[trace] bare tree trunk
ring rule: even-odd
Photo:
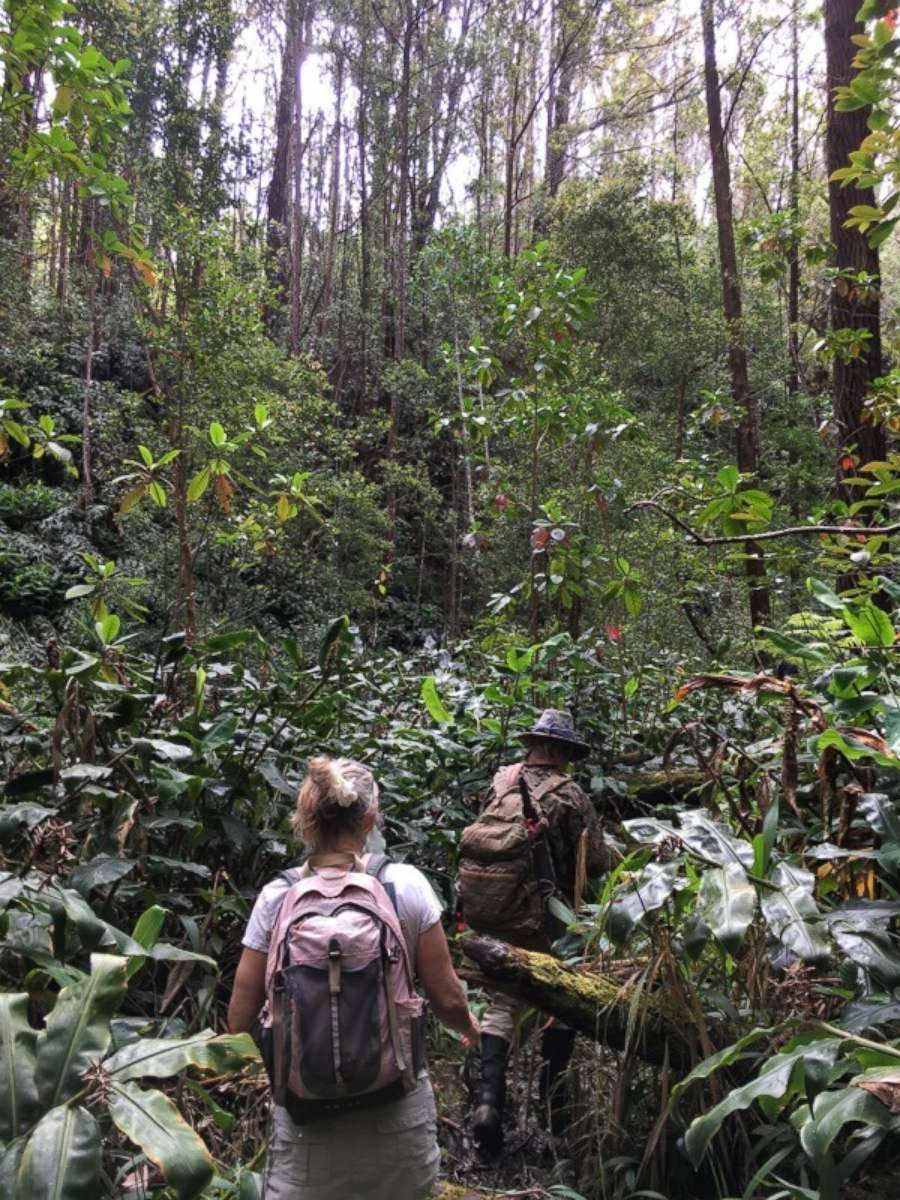
[[[308,52],[311,30],[312,6],[301,0],[296,17],[297,35],[294,41],[293,68],[294,79],[293,86],[292,146],[293,168],[293,209],[291,219],[290,316],[289,335],[289,353],[295,357],[300,351],[302,320],[302,269],[305,233],[303,214],[303,180],[305,149],[302,126],[303,114],[302,71]]]
[[[572,39],[570,27],[579,17],[576,4],[571,0],[554,0],[553,19],[555,38],[554,60],[559,66],[552,77],[548,95],[548,114],[545,168],[545,182],[548,194],[552,198],[556,196],[565,177],[567,152],[567,130],[571,116],[571,110],[577,65],[576,47]]]
[[[332,155],[329,203],[329,219],[328,236],[323,273],[322,298],[322,315],[320,323],[320,337],[323,333],[328,319],[333,296],[334,274],[336,260],[341,194],[342,107],[343,103],[344,55],[339,50],[337,60],[335,90],[335,117],[332,136]]]
[[[729,161],[722,118],[720,88],[716,59],[714,13],[713,0],[702,0],[702,22],[705,68],[705,85],[715,202],[724,317],[728,336],[728,353],[732,399],[742,416],[736,434],[736,455],[740,471],[755,475],[759,467],[757,406],[749,386],[748,368],[742,316],[742,303],[735,242]],[[749,600],[751,621],[754,627],[769,622],[770,606],[763,554],[760,546],[749,539],[746,543],[746,571],[750,587]]]
[[[844,227],[851,208],[857,205],[876,205],[873,189],[829,181],[830,237],[835,250],[833,266],[849,273],[864,272],[874,280],[871,288],[860,288],[838,277],[831,291],[831,324],[833,330],[848,329],[870,334],[863,353],[857,358],[834,357],[832,382],[834,419],[842,447],[853,447],[862,463],[885,458],[886,445],[883,427],[862,419],[869,383],[882,373],[879,291],[879,254],[857,230]],[[868,107],[840,113],[835,108],[835,88],[849,84],[853,74],[852,62],[855,50],[850,38],[864,31],[855,18],[859,6],[855,0],[826,0],[824,7],[825,27],[827,106],[826,152],[828,175],[847,164],[851,152],[857,150],[868,133]],[[858,474],[855,466],[839,466],[839,477]],[[849,501],[857,498],[852,489],[841,487],[841,494]]]
[[[58,244],[57,277],[55,290],[57,298],[61,305],[65,305],[68,296],[69,266],[71,235],[72,183],[67,179],[63,185],[60,209],[60,222]]]
[[[791,101],[790,176],[789,199],[793,232],[790,248],[787,309],[788,331],[788,368],[787,389],[789,397],[795,397],[799,389],[799,304],[800,282],[800,254],[798,230],[799,223],[800,151],[799,126],[799,69],[798,4],[795,3],[792,14],[791,37]]]

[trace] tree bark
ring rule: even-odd
[[[265,323],[270,337],[276,334],[279,313],[287,295],[289,270],[287,253],[290,194],[290,171],[294,78],[295,34],[294,23],[289,15],[283,55],[276,113],[275,147],[272,162],[272,174],[267,193],[266,238],[266,275],[272,295],[265,311]]]
[[[759,467],[757,406],[749,385],[748,367],[742,315],[742,301],[734,234],[734,224],[729,161],[722,118],[720,84],[717,66],[713,0],[703,0],[702,7],[706,99],[714,191],[723,306],[728,342],[728,355],[732,398],[741,418],[736,432],[735,447],[740,472],[756,475]],[[751,621],[754,627],[768,623],[771,610],[762,549],[749,538],[745,545]]]
[[[799,391],[799,304],[800,282],[799,214],[800,158],[799,119],[799,68],[798,5],[795,4],[792,14],[791,37],[791,93],[790,176],[789,201],[791,212],[792,234],[790,248],[787,310],[788,332],[788,366],[787,389],[789,397],[793,399]]]
[[[303,207],[303,178],[305,151],[302,126],[303,116],[302,70],[308,54],[311,35],[312,4],[301,0],[295,17],[297,32],[294,42],[293,66],[294,80],[293,87],[292,146],[293,200],[291,224],[290,315],[289,338],[289,353],[293,356],[300,354],[302,321],[302,269],[305,233]]]
[[[615,1050],[628,1050],[650,1063],[661,1065],[667,1061],[678,1071],[688,1071],[703,1055],[694,1032],[694,1016],[685,1002],[679,1005],[670,988],[644,992],[639,1001],[637,1020],[634,1013],[634,996],[628,987],[604,975],[573,971],[551,955],[519,949],[485,937],[467,937],[462,943],[464,954],[477,968],[479,981],[494,990],[521,1000],[553,1016],[588,1037]],[[727,1045],[726,1031],[711,1023],[707,1030],[714,1046]]]
[[[866,274],[874,279],[871,290],[838,278],[832,288],[830,305],[832,331],[848,328],[871,334],[862,355],[845,361],[836,355],[833,367],[833,415],[842,449],[852,447],[862,463],[885,458],[886,445],[883,427],[863,420],[865,399],[870,382],[882,373],[879,298],[879,254],[857,230],[844,227],[851,208],[857,204],[876,205],[873,189],[829,181],[830,234],[834,250],[833,265],[842,272]],[[851,151],[856,151],[867,134],[868,107],[841,113],[835,109],[835,88],[849,84],[853,74],[852,61],[856,51],[850,39],[865,30],[854,19],[859,7],[855,0],[826,0],[824,7],[825,27],[827,105],[826,154],[828,174],[847,165]],[[857,474],[856,466],[838,466],[838,478]],[[851,488],[840,487],[843,498],[849,501],[859,498]]]

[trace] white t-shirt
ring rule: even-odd
[[[406,942],[411,964],[415,967],[418,938],[441,919],[442,907],[426,877],[416,868],[408,864],[391,862],[384,870],[382,879],[393,886],[396,899],[399,921]],[[244,946],[264,953],[268,951],[272,931],[285,893],[292,884],[280,875],[263,887],[255,903],[242,940]],[[339,873],[337,868],[324,868],[323,874]]]

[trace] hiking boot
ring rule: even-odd
[[[564,1136],[568,1128],[570,1117],[569,1095],[565,1076],[574,1048],[576,1032],[566,1026],[552,1025],[543,1032],[541,1045],[540,1096],[542,1114],[545,1119],[548,1114],[551,1132],[557,1137]]]
[[[484,1161],[492,1161],[500,1155],[503,1143],[503,1115],[506,1087],[506,1068],[509,1051],[509,1042],[495,1035],[483,1034],[481,1038],[481,1066],[479,1082],[476,1094],[476,1105],[473,1115],[473,1135],[480,1158]]]

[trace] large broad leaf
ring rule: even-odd
[[[857,801],[857,807],[883,842],[900,842],[900,816],[897,812],[894,804],[886,794],[873,792],[860,795]]]
[[[744,1110],[756,1101],[766,1097],[779,1101],[801,1089],[804,1072],[804,1060],[810,1047],[803,1044],[787,1052],[773,1056],[758,1075],[744,1086],[733,1090],[720,1102],[693,1120],[685,1135],[685,1151],[696,1168],[702,1160],[712,1139],[728,1116],[738,1111]],[[817,1049],[836,1057],[841,1045],[839,1039],[826,1039],[818,1043]]]
[[[706,860],[725,866],[736,863],[748,870],[752,869],[754,858],[754,852],[750,843],[735,838],[721,829],[719,825],[713,821],[705,810],[697,809],[679,813],[681,828],[680,837],[689,848]]]
[[[137,865],[137,861],[101,854],[75,868],[70,875],[70,884],[86,898],[94,888],[108,886],[121,880],[133,871]]]
[[[0,809],[0,845],[5,844],[13,834],[17,834],[23,828],[31,830],[45,820],[56,815],[56,810],[36,803],[24,802]]]
[[[29,997],[27,993],[0,993],[0,1142],[8,1141],[32,1125],[39,1113],[40,1108],[34,1074],[37,1034],[28,1023],[28,1007]]]
[[[81,1075],[84,1069],[102,1057],[110,1042],[110,1020],[120,1005],[126,990],[126,959],[109,955],[91,955],[91,975],[62,990],[38,1040],[36,1080],[39,1095],[43,1104],[50,1107],[72,1095],[82,1086]]]
[[[259,1058],[258,1049],[249,1034],[216,1036],[211,1029],[190,1037],[181,1039],[157,1039],[143,1038],[134,1043],[127,1045],[105,1060],[104,1067],[119,1083],[146,1077],[163,1078],[176,1075],[189,1066],[220,1073],[239,1070],[250,1060]]]
[[[53,1108],[42,1118],[29,1139],[20,1163],[14,1200],[96,1200],[102,1194],[100,1129],[94,1117],[85,1108],[60,1105]]]
[[[636,925],[645,915],[662,907],[672,894],[678,882],[678,863],[661,864],[650,862],[638,876],[635,886],[613,900],[608,910],[606,927],[609,935],[614,941],[620,944],[626,940]]]
[[[13,1199],[16,1195],[16,1181],[22,1156],[27,1142],[27,1138],[19,1137],[5,1145],[0,1151],[0,1196]]]
[[[861,1082],[858,1086],[820,1093],[813,1103],[810,1117],[800,1128],[801,1145],[815,1165],[827,1165],[831,1145],[846,1124],[853,1122],[885,1129],[895,1129],[900,1127],[900,1119],[892,1115],[889,1109],[866,1090],[861,1090]],[[865,1075],[851,1081],[857,1085],[857,1079],[864,1080],[873,1073],[868,1071]]]
[[[844,921],[830,919],[829,927],[837,943],[849,959],[868,973],[877,984],[884,988],[900,987],[900,952],[895,941],[889,933],[877,930],[869,931]]]
[[[895,640],[895,633],[891,620],[883,610],[868,602],[855,611],[845,607],[842,611],[842,616],[847,626],[864,646],[892,647]]]
[[[214,1172],[212,1159],[204,1143],[185,1121],[174,1104],[159,1091],[142,1089],[132,1082],[112,1084],[109,1108],[111,1117],[121,1132],[142,1149],[147,1158],[157,1165],[180,1200],[189,1200],[198,1195],[209,1182]]]
[[[756,903],[756,891],[748,879],[745,870],[737,863],[731,862],[727,866],[706,870],[701,881],[696,912],[698,917],[708,926],[721,945],[731,953],[735,953],[741,944],[754,914]]]
[[[651,818],[635,818],[623,822],[623,828],[631,840],[643,844],[657,844],[662,841],[671,838],[676,838],[680,835],[673,825]]]
[[[820,963],[829,958],[829,947],[825,936],[823,920],[812,894],[814,879],[810,872],[780,862],[770,872],[769,881],[774,887],[762,890],[760,906],[771,933],[790,951],[805,962]]]
[[[673,1119],[682,1121],[679,1107],[681,1098],[690,1085],[699,1080],[705,1079],[721,1068],[731,1065],[743,1056],[748,1046],[764,1038],[770,1040],[775,1030],[767,1027],[758,1027],[746,1034],[736,1042],[706,1058],[693,1069],[690,1074],[674,1086],[669,1103],[669,1112]]]
[[[900,1001],[889,997],[877,998],[872,997],[849,1003],[843,1011],[839,1022],[840,1027],[852,1033],[859,1033],[889,1023],[900,1021]]]

